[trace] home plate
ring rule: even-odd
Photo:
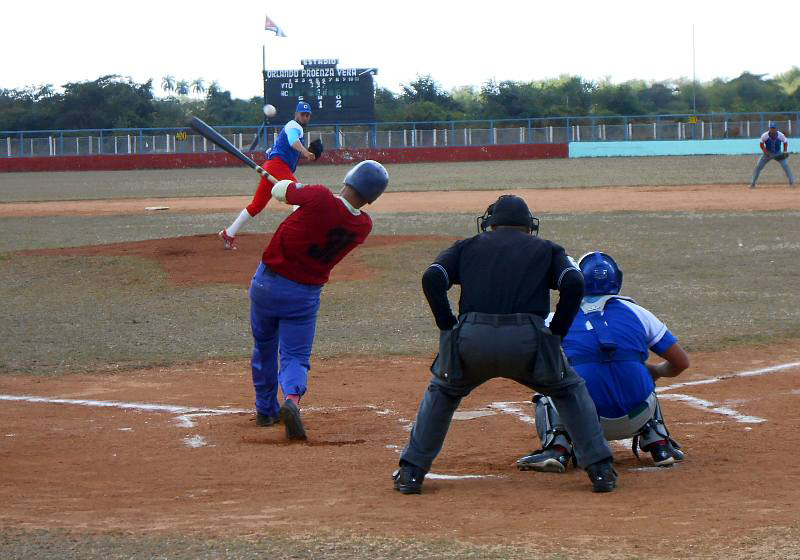
[[[145,208],[146,211],[156,211],[167,210],[171,207],[167,206],[150,206]]]
[[[425,479],[452,480],[477,479],[486,478],[495,478],[499,476],[495,475],[452,475],[433,473],[427,473]]]

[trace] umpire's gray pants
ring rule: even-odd
[[[772,159],[762,155],[758,161],[754,171],[751,186],[755,186],[757,180],[760,173],[765,166]],[[790,185],[794,185],[795,181],[791,170],[788,164],[788,157],[787,159],[779,160],[778,163],[782,166]]]
[[[427,472],[443,445],[452,417],[462,398],[489,379],[500,377],[510,378],[542,394],[549,396],[558,408],[560,415],[572,438],[577,462],[582,468],[613,456],[601,428],[595,406],[586,388],[585,381],[568,365],[565,375],[554,383],[540,384],[532,377],[530,367],[536,357],[539,332],[532,324],[499,326],[466,322],[459,329],[459,352],[465,373],[462,381],[453,384],[434,375],[423,397],[409,441],[400,459]]]

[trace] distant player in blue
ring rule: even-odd
[[[792,173],[787,161],[788,153],[788,141],[786,137],[782,132],[778,131],[775,122],[770,122],[768,131],[762,134],[759,145],[762,153],[754,170],[750,188],[755,188],[758,177],[760,173],[767,163],[772,160],[776,161],[782,166],[791,187],[795,187],[795,181]]]
[[[684,455],[671,437],[664,423],[655,391],[655,380],[661,377],[674,377],[689,367],[689,358],[674,336],[656,316],[629,298],[618,295],[622,284],[622,271],[608,254],[593,251],[580,259],[579,266],[584,277],[585,290],[580,309],[561,344],[571,365],[585,381],[590,395],[595,404],[606,438],[610,440],[633,438],[633,451],[638,456],[639,449],[650,453],[656,466],[667,467],[683,459]],[[543,448],[517,460],[519,469],[549,472],[564,472],[572,455],[572,445],[568,434],[552,402],[547,396],[535,395],[534,400],[536,411],[536,426]],[[645,363],[651,351],[667,360],[658,364]]]
[[[262,167],[277,180],[289,180],[293,182],[299,182],[294,174],[301,156],[313,161],[316,156],[307,149],[303,141],[304,134],[303,127],[309,124],[311,117],[311,107],[307,102],[301,101],[297,105],[293,120],[289,121],[282,129],[273,147],[267,151],[267,163]],[[239,215],[229,227],[220,231],[218,235],[224,243],[224,248],[229,250],[236,249],[235,238],[238,231],[252,217],[256,216],[265,208],[271,197],[272,184],[265,177],[261,177],[257,190],[251,202]]]

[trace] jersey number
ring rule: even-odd
[[[313,245],[309,247],[308,253],[311,258],[326,263],[334,261],[354,243],[356,239],[356,234],[343,228],[335,228],[328,231],[326,235],[326,241],[324,245]]]

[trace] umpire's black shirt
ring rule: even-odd
[[[529,313],[545,318],[550,312],[550,290],[560,290],[560,298],[550,327],[553,332],[562,336],[566,333],[579,307],[583,293],[583,278],[575,263],[560,246],[548,240],[533,236],[510,226],[498,228],[457,242],[439,255],[423,275],[423,289],[440,330],[452,328],[456,321],[452,314],[446,292],[452,285],[461,284],[459,315],[471,312],[498,314]]]

